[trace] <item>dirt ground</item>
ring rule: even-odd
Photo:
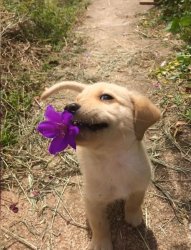
[[[2,192],[1,211],[1,238],[0,249],[22,250],[27,249],[40,249],[85,250],[90,240],[91,235],[84,212],[82,181],[77,162],[73,157],[73,152],[69,151],[66,155],[53,158],[47,156],[47,142],[41,142],[36,135],[29,135],[29,141],[35,139],[28,151],[31,157],[31,164],[27,171],[28,177],[21,181],[13,172],[14,183],[18,186],[11,185],[8,190]],[[83,38],[85,42],[84,49],[72,58],[71,62],[67,64],[61,64],[56,68],[54,73],[57,79],[74,79],[85,82],[105,81],[112,82],[140,91],[158,104],[161,98],[154,94],[153,82],[149,77],[149,73],[167,57],[176,45],[176,41],[170,41],[167,33],[161,37],[146,35],[139,24],[144,21],[143,15],[150,7],[140,5],[138,0],[93,0],[88,7],[83,23],[76,28],[76,35]],[[123,217],[123,202],[117,202],[108,210],[111,223],[114,250],[140,250],[144,249],[157,250],[191,250],[191,225],[189,216],[191,204],[189,194],[191,190],[189,182],[191,176],[189,176],[164,166],[163,161],[167,162],[171,166],[178,166],[183,160],[179,151],[171,148],[168,144],[164,148],[164,142],[161,138],[163,134],[159,129],[159,125],[155,125],[146,135],[147,146],[150,156],[161,160],[160,164],[155,167],[155,179],[160,180],[162,184],[158,182],[150,185],[143,207],[144,223],[135,229],[125,223]],[[18,213],[13,213],[9,208],[7,201],[16,202],[19,209]],[[59,107],[64,107],[58,97],[50,101]],[[64,93],[65,102],[71,101],[72,95]],[[34,117],[40,114],[42,110],[38,109]],[[61,54],[61,58],[67,49],[67,47]],[[23,163],[27,160],[23,154]],[[186,161],[185,167],[190,167]]]

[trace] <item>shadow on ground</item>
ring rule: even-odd
[[[126,223],[124,217],[124,202],[122,201],[117,201],[108,208],[108,212],[110,224],[112,235],[112,240],[114,248],[114,250],[140,250],[149,249],[156,250],[158,249],[157,242],[157,241],[151,229],[147,228],[147,227],[144,221],[140,226],[139,225],[136,229]],[[89,240],[92,236],[91,231],[87,221],[88,230],[88,234]]]

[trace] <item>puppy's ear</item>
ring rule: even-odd
[[[75,91],[80,92],[87,86],[84,84],[73,81],[64,81],[62,82],[57,83],[49,88],[46,88],[44,92],[43,92],[41,96],[41,100],[45,99],[51,95],[59,91],[59,90],[66,89],[74,90]]]
[[[135,134],[138,140],[142,140],[143,137],[146,130],[157,121],[160,119],[160,110],[147,98],[143,96],[136,93],[132,93],[131,98],[133,104],[134,110],[134,124]]]

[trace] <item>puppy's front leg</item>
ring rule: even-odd
[[[110,232],[108,220],[106,214],[106,204],[92,201],[91,201],[87,199],[85,200],[86,212],[89,222],[92,232],[92,239],[89,248],[89,250],[111,250],[113,249],[111,241],[111,237]]]
[[[126,222],[130,224],[135,227],[141,224],[142,220],[142,212],[141,205],[143,201],[145,193],[144,191],[140,191],[138,192],[132,193],[128,198],[125,203],[125,218]]]

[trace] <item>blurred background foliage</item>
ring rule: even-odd
[[[179,34],[182,39],[189,43],[191,43],[191,0],[161,0],[160,2],[162,10],[162,19],[163,19],[168,22],[167,30],[168,30],[174,33]]]

